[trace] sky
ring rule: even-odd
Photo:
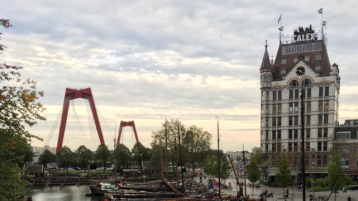
[[[341,82],[339,119],[342,124],[345,119],[356,118],[358,109],[356,89],[358,85],[358,72],[355,68],[358,50],[357,5],[356,1],[308,1],[304,0],[298,1],[234,1],[198,0],[194,1],[120,0],[99,1],[95,0],[48,1],[44,0],[28,1],[13,0],[0,7],[1,18],[9,19],[13,27],[8,29],[0,28],[3,33],[1,43],[8,47],[0,56],[0,61],[13,65],[23,66],[22,77],[36,80],[38,90],[43,90],[46,94],[40,101],[47,110],[43,114],[48,120],[28,129],[34,134],[44,138],[44,142],[33,141],[32,146],[56,146],[58,134],[59,121],[66,87],[79,89],[91,87],[107,145],[112,146],[120,121],[135,121],[139,139],[145,146],[150,147],[152,131],[160,130],[165,119],[178,119],[187,127],[195,125],[213,134],[212,148],[217,148],[217,123],[215,116],[219,117],[220,133],[220,148],[226,151],[242,150],[243,143],[246,150],[260,145],[260,102],[259,71],[267,39],[269,55],[275,58],[279,43],[278,19],[281,13],[285,35],[292,35],[294,27],[313,25],[319,32],[322,16],[316,11],[323,7],[323,20],[327,22],[326,33],[328,40],[327,46],[331,64],[338,63],[340,70]],[[88,115],[88,104],[83,99],[76,99],[71,103],[64,143],[73,149],[82,143],[92,148],[97,146],[98,142],[91,115]],[[134,142],[133,131],[127,127],[123,131],[123,143],[131,148]]]

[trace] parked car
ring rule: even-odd
[[[95,169],[97,170],[104,170],[104,167],[99,167],[97,168]]]
[[[81,170],[81,168],[77,167],[71,167],[72,169],[77,170]]]
[[[108,168],[105,170],[108,170],[112,171],[114,169],[112,168]]]
[[[68,171],[73,171],[75,169],[71,168],[68,168]]]

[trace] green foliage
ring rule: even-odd
[[[40,155],[39,159],[40,163],[44,165],[44,167],[47,167],[47,164],[50,163],[56,162],[56,155],[51,152],[47,149],[46,148],[42,155]]]
[[[212,155],[207,155],[205,162],[205,166],[204,171],[206,174],[211,175],[218,177],[218,166],[217,157]],[[229,161],[227,160],[225,156],[221,158],[220,163],[220,178],[226,179],[229,175],[229,171],[231,168]]]
[[[148,160],[150,159],[150,155],[148,149],[143,146],[140,142],[136,142],[132,149],[132,153],[133,155],[132,159],[135,164],[142,165],[142,161]]]
[[[328,187],[328,184],[326,179],[320,178],[321,179],[317,179],[317,185],[319,185],[321,187]]]
[[[214,156],[212,155],[208,155],[206,156],[205,165],[204,172],[209,175],[213,175],[215,174],[215,170],[214,170],[216,162],[216,160]]]
[[[242,156],[238,155],[235,157],[236,161],[241,161],[241,157]]]
[[[131,166],[131,153],[129,149],[123,144],[119,144],[118,146],[117,144],[115,151],[117,167],[123,166],[122,167],[124,168],[129,166],[130,164]]]
[[[353,178],[347,175],[345,175],[344,177],[343,175],[342,181],[342,185],[352,185],[353,183]]]
[[[311,178],[310,177],[306,177],[305,180],[305,186],[308,188],[312,187],[311,186]]]
[[[226,179],[227,177],[228,179],[229,173],[230,168],[231,170],[230,162],[228,161],[226,156],[223,156],[220,161],[220,178]]]
[[[61,148],[61,149],[57,154],[57,161],[59,166],[62,167],[66,168],[68,173],[68,167],[73,164],[74,164],[74,158],[72,156],[73,152],[66,146],[65,146]]]
[[[280,186],[285,187],[290,183],[291,179],[291,172],[288,166],[288,158],[286,152],[283,157],[278,161],[278,170],[276,173],[275,177],[277,182]]]
[[[261,160],[260,149],[258,149],[253,156],[251,161],[255,161],[256,164],[259,165],[261,164]]]
[[[261,176],[260,171],[257,164],[258,161],[257,158],[253,157],[253,159],[252,159],[250,164],[249,165],[247,172],[247,177],[249,181],[253,183],[253,184],[259,180]],[[254,191],[254,188],[253,189]]]
[[[89,167],[89,166],[92,161],[94,157],[94,156],[91,150],[90,150],[83,145],[83,146],[80,147],[76,153],[74,159],[76,164],[81,168],[85,168]]]
[[[102,164],[103,167],[106,167],[106,165],[109,161],[110,163],[111,158],[111,154],[108,148],[105,144],[100,144],[97,149],[96,152],[95,156],[95,160],[101,164]],[[102,171],[105,172],[105,169]]]
[[[329,188],[332,189],[333,189],[334,185],[335,185],[339,178],[342,174],[345,168],[341,167],[341,158],[339,153],[335,152],[334,156],[333,157],[332,163],[329,164],[327,168],[329,181]],[[342,186],[342,182],[340,182],[340,185],[338,185],[337,184],[336,189],[338,189]]]
[[[3,62],[0,62],[0,80],[1,84],[0,93],[0,200],[16,200],[16,195],[25,195],[25,187],[30,184],[24,180],[26,175],[19,166],[20,165],[27,161],[32,160],[32,155],[29,151],[29,143],[31,139],[37,139],[43,141],[43,139],[31,134],[31,133],[25,129],[36,125],[38,120],[45,120],[45,118],[39,114],[45,110],[37,100],[44,95],[44,93],[36,90],[36,82],[31,80],[20,80],[21,75],[19,71],[23,68],[22,67],[9,65]],[[0,26],[7,28],[12,27],[8,19],[0,19]],[[6,47],[0,44],[0,51],[4,50]]]

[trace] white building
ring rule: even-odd
[[[40,155],[47,149],[51,152],[55,154],[56,154],[56,147],[50,147],[46,145],[47,146],[41,147],[32,146],[31,148],[30,148],[33,153],[36,154],[40,154]]]
[[[266,43],[265,51],[260,70],[261,82],[260,89],[261,87],[261,151],[262,165],[272,160],[272,153],[287,152],[296,152],[300,150],[301,139],[301,88],[303,83],[304,102],[305,142],[304,144],[306,151],[316,150],[320,162],[319,166],[326,166],[329,159],[329,154],[327,154],[332,146],[331,142],[333,138],[334,129],[338,124],[339,91],[340,85],[339,69],[337,64],[331,65],[328,55],[327,48],[325,40],[318,38],[311,26],[306,28],[300,27],[295,31],[291,41],[283,39],[279,45],[275,61],[270,61]]]

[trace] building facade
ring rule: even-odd
[[[325,40],[323,34],[318,34],[310,27],[300,27],[294,32],[291,40],[281,39],[275,60],[270,60],[266,44],[260,71],[261,106],[261,130],[260,130],[262,166],[268,165],[271,167],[275,167],[276,156],[281,155],[282,152],[293,153],[297,153],[297,156],[292,158],[290,165],[299,165],[298,158],[301,148],[301,91],[304,93],[304,134],[305,138],[304,149],[308,152],[315,152],[315,167],[325,167],[330,159],[333,144],[332,141],[335,127],[338,123],[339,113],[338,115],[340,81],[338,64],[331,65],[328,54]],[[306,154],[306,165],[312,165],[312,160],[307,157],[313,154]]]
[[[358,119],[349,119],[351,120],[346,120],[344,124],[341,125],[336,127],[334,136],[335,138],[335,148],[337,151],[341,156],[341,166],[345,169],[345,173],[348,174],[353,173],[351,174],[358,175],[358,123]]]
[[[31,146],[30,148],[33,153],[36,154],[40,154],[40,155],[47,149],[54,154],[56,154],[56,147],[50,147],[46,145],[47,146],[41,147]]]

